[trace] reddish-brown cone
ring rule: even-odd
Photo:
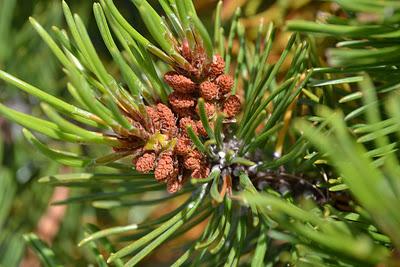
[[[197,135],[197,125],[195,121],[194,121],[189,117],[185,117],[180,120],[179,125],[181,132],[181,134],[186,135],[187,133],[187,127],[190,126],[191,126],[193,130]]]
[[[172,71],[165,74],[164,77],[165,82],[176,91],[180,93],[188,94],[193,93],[196,89],[196,84],[190,79],[184,76]]]
[[[231,90],[234,84],[234,80],[233,79],[230,75],[225,74],[221,74],[215,81],[218,86],[219,90],[219,93],[221,97],[231,92]]]
[[[184,165],[186,169],[194,171],[194,170],[202,168],[201,167],[202,162],[203,158],[203,156],[196,148],[195,150],[191,150],[184,159]]]
[[[239,113],[241,107],[241,103],[239,99],[236,95],[230,95],[225,101],[223,105],[223,111],[229,119],[233,117]]]
[[[188,154],[188,153],[191,149],[191,140],[187,137],[185,136],[181,136],[183,137],[178,138],[177,144],[175,146],[175,150],[174,150],[176,154],[182,156]]]
[[[178,92],[174,92],[169,95],[169,102],[173,108],[183,109],[187,108],[191,108],[195,106],[195,99],[191,95],[179,93]]]
[[[176,119],[174,115],[170,109],[168,107],[163,104],[159,103],[158,105],[157,103],[157,113],[160,119],[160,123],[161,133],[169,135],[171,137],[176,135],[177,133]]]
[[[148,115],[153,125],[154,130],[156,131],[161,129],[161,125],[160,118],[156,109],[152,107],[148,107],[147,105],[146,110]]]
[[[167,191],[170,193],[175,193],[179,191],[182,187],[182,182],[181,182],[177,179],[171,179],[167,181]]]
[[[192,173],[192,178],[199,179],[205,178],[209,175],[210,171],[210,169],[207,164],[202,164],[199,169],[194,170]]]
[[[215,83],[208,81],[206,81],[200,84],[200,93],[203,98],[207,101],[211,101],[217,99],[218,97],[218,91],[219,93],[218,87]]]
[[[224,73],[225,63],[221,56],[215,55],[210,63],[204,50],[201,46],[191,47],[184,43],[180,51],[190,65],[176,66],[176,71],[167,72],[164,76],[164,81],[174,90],[168,97],[168,104],[159,104],[152,106],[146,106],[148,118],[135,113],[128,118],[133,125],[140,130],[141,135],[132,135],[127,131],[116,132],[121,143],[114,151],[131,151],[136,158],[133,163],[139,172],[146,173],[153,171],[157,181],[166,183],[168,192],[174,193],[181,189],[185,180],[191,176],[198,179],[207,177],[210,172],[210,163],[205,155],[197,150],[187,133],[187,126],[191,126],[195,134],[204,137],[208,136],[199,118],[198,97],[204,98],[206,116],[211,127],[213,127],[216,112],[224,112],[229,119],[233,117],[240,111],[240,101],[238,97],[231,95],[231,90],[234,84],[232,77]],[[159,131],[162,135],[155,135]]]
[[[213,56],[212,64],[211,62],[209,69],[209,74],[210,76],[215,78],[224,73],[225,67],[225,62],[223,58],[219,55],[217,54]]]
[[[174,172],[174,164],[172,156],[172,152],[167,151],[169,152],[164,152],[160,154],[154,174],[155,174],[155,178],[159,181],[163,181],[166,180],[172,176],[173,176]]]
[[[138,158],[135,165],[136,165],[136,170],[142,173],[148,173],[153,170],[154,170],[155,160],[156,160],[155,153],[145,153],[144,155]]]
[[[184,163],[184,167],[189,170],[193,170],[192,171],[200,168],[201,160],[198,158],[190,156],[186,157],[185,156]]]

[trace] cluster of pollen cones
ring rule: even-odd
[[[184,70],[178,68],[174,71],[169,72],[164,75],[164,80],[173,90],[168,99],[168,106],[159,102],[154,106],[146,106],[147,116],[152,126],[146,130],[149,134],[142,146],[135,148],[135,157],[133,162],[137,171],[144,173],[154,172],[155,177],[158,181],[166,183],[168,192],[173,193],[180,190],[186,180],[190,177],[198,179],[205,178],[210,174],[210,164],[206,156],[196,149],[187,132],[187,128],[189,125],[200,138],[207,138],[207,133],[199,117],[198,98],[203,98],[205,102],[205,109],[210,125],[213,125],[213,121],[217,112],[221,112],[228,118],[233,118],[240,110],[241,103],[237,96],[230,93],[234,83],[232,77],[224,73],[225,63],[221,56],[215,54],[208,64],[203,60],[186,57],[193,67],[192,72]]]

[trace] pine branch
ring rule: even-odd
[[[357,5],[337,0],[343,7],[345,18],[329,16],[324,23],[289,21],[288,29],[311,34],[320,34],[357,39],[341,42],[327,54],[330,67],[321,67],[314,37],[303,38],[301,34],[293,34],[278,58],[274,60],[273,49],[276,31],[273,24],[259,26],[256,44],[246,39],[241,10],[237,9],[225,37],[221,16],[221,2],[217,8],[213,34],[209,33],[199,18],[191,1],[159,1],[166,17],[162,17],[146,0],[132,0],[153,42],[127,21],[111,0],[102,0],[92,6],[99,32],[118,71],[117,76],[103,63],[80,16],[73,13],[64,1],[62,6],[68,29],[53,28],[55,34],[50,34],[32,17],[31,24],[62,65],[73,102],[54,96],[3,71],[0,78],[38,99],[48,120],[0,105],[0,115],[25,127],[24,136],[43,154],[62,164],[82,168],[74,173],[49,175],[40,179],[40,183],[86,189],[75,195],[53,204],[89,203],[92,207],[107,210],[121,209],[140,206],[153,207],[186,197],[179,207],[157,218],[125,226],[119,225],[100,230],[90,226],[80,245],[89,245],[98,265],[135,266],[166,242],[175,239],[206,220],[206,225],[198,241],[188,245],[172,265],[258,265],[303,264],[345,266],[370,266],[390,262],[390,249],[399,247],[398,180],[397,137],[400,114],[394,97],[387,106],[387,113],[383,113],[381,95],[397,89],[396,26],[388,26],[397,20],[397,10],[388,18],[384,9],[398,6],[392,1],[376,3],[371,0],[357,0]],[[64,146],[69,143],[84,145],[91,153],[82,153],[53,148],[28,130],[40,133]],[[379,18],[373,23],[361,23],[356,14],[374,11]],[[104,237],[117,236],[115,249]],[[48,250],[34,242],[40,254]],[[342,111],[333,111],[327,107],[340,107]],[[141,199],[142,194],[151,194],[149,199]],[[100,253],[102,246],[107,246],[105,254]],[[394,70],[390,78],[384,71]],[[361,97],[362,105],[354,105]],[[234,43],[240,44],[235,53]]]

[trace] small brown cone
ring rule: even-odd
[[[207,178],[210,172],[210,168],[207,165],[203,164],[200,168],[193,171],[191,177],[197,179],[202,179]]]
[[[159,103],[158,105],[157,103],[157,113],[160,119],[160,123],[161,133],[169,135],[170,137],[176,135],[177,132],[176,119],[170,108],[169,108],[163,104]]]
[[[173,162],[172,153],[170,152],[164,152],[159,155],[158,162],[157,162],[154,174],[155,174],[155,178],[159,181],[164,181],[174,173],[174,166]]]
[[[201,160],[195,157],[192,157],[188,156],[190,157],[185,157],[184,162],[184,167],[189,170],[193,170],[192,171],[200,168]]]
[[[145,154],[137,159],[135,166],[137,171],[143,173],[148,173],[153,170],[154,170],[155,161],[156,157],[155,158],[155,153],[145,153]]]
[[[190,126],[191,126],[193,130],[197,135],[197,125],[195,121],[194,121],[189,117],[185,117],[181,119],[179,123],[179,127],[183,135],[187,135],[187,127]]]
[[[219,55],[217,54],[213,56],[213,60],[209,68],[209,74],[210,76],[215,78],[224,73],[225,67],[225,62],[223,58]]]
[[[187,94],[195,92],[196,88],[196,84],[193,81],[186,77],[175,72],[169,72],[164,75],[164,79],[167,84],[175,91],[182,93]]]
[[[180,109],[189,108],[190,108],[194,107],[196,103],[194,97],[188,94],[184,94],[176,92],[174,92],[169,95],[169,103],[170,103],[172,107]]]
[[[241,103],[239,99],[236,95],[230,95],[225,101],[223,105],[223,111],[229,119],[235,116],[239,113],[241,107]]]
[[[161,125],[160,116],[159,116],[157,111],[156,108],[150,107],[146,107],[146,110],[149,117],[153,125],[154,129],[155,130],[159,130],[161,129]]]
[[[177,155],[183,156],[188,154],[188,153],[191,149],[192,142],[191,141],[187,136],[183,136],[179,138],[178,139],[177,143],[175,146],[174,150]]]
[[[167,191],[172,194],[173,193],[175,193],[179,191],[182,187],[182,182],[181,182],[177,179],[169,179],[167,182]]]
[[[215,81],[219,89],[219,93],[221,97],[231,92],[232,88],[233,88],[234,82],[233,78],[229,75],[225,74],[221,75]]]
[[[218,87],[215,83],[208,81],[206,81],[200,84],[200,93],[203,98],[207,101],[211,101],[217,99],[218,97],[219,91]]]

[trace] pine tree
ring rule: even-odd
[[[221,1],[217,6],[212,36],[199,18],[191,1],[159,0],[165,17],[161,17],[146,0],[132,0],[140,14],[149,35],[142,34],[122,16],[112,0],[100,0],[93,9],[100,34],[119,72],[111,73],[102,62],[79,15],[73,14],[65,1],[62,6],[69,30],[55,28],[51,35],[32,17],[32,25],[60,62],[68,80],[67,89],[74,101],[68,102],[2,71],[0,78],[40,100],[47,120],[20,112],[0,104],[0,114],[24,127],[23,134],[34,147],[58,163],[76,168],[77,172],[41,177],[39,183],[85,189],[81,195],[69,198],[57,204],[70,204],[89,201],[96,208],[108,210],[139,205],[155,206],[179,199],[179,206],[158,218],[134,224],[101,229],[93,225],[85,226],[86,236],[78,245],[89,245],[99,266],[135,266],[166,242],[177,238],[201,223],[207,222],[199,240],[183,245],[181,254],[171,265],[245,266],[369,266],[394,262],[400,242],[399,192],[397,139],[399,135],[400,113],[396,91],[400,82],[397,78],[398,3],[394,1],[334,1],[343,7],[336,15],[323,14],[323,22],[289,21],[288,30],[300,32],[292,35],[277,61],[270,59],[276,31],[273,25],[260,24],[256,42],[247,41],[238,9],[226,34],[221,24]],[[26,238],[48,266],[57,266],[57,256],[32,234]],[[66,144],[71,143],[82,145],[81,152],[56,149],[35,136],[32,131]],[[337,41],[337,47],[327,51],[328,68],[321,56],[321,45],[318,33]],[[141,200],[139,195],[153,193],[160,197]],[[232,53],[235,38],[240,45],[236,54]]]

